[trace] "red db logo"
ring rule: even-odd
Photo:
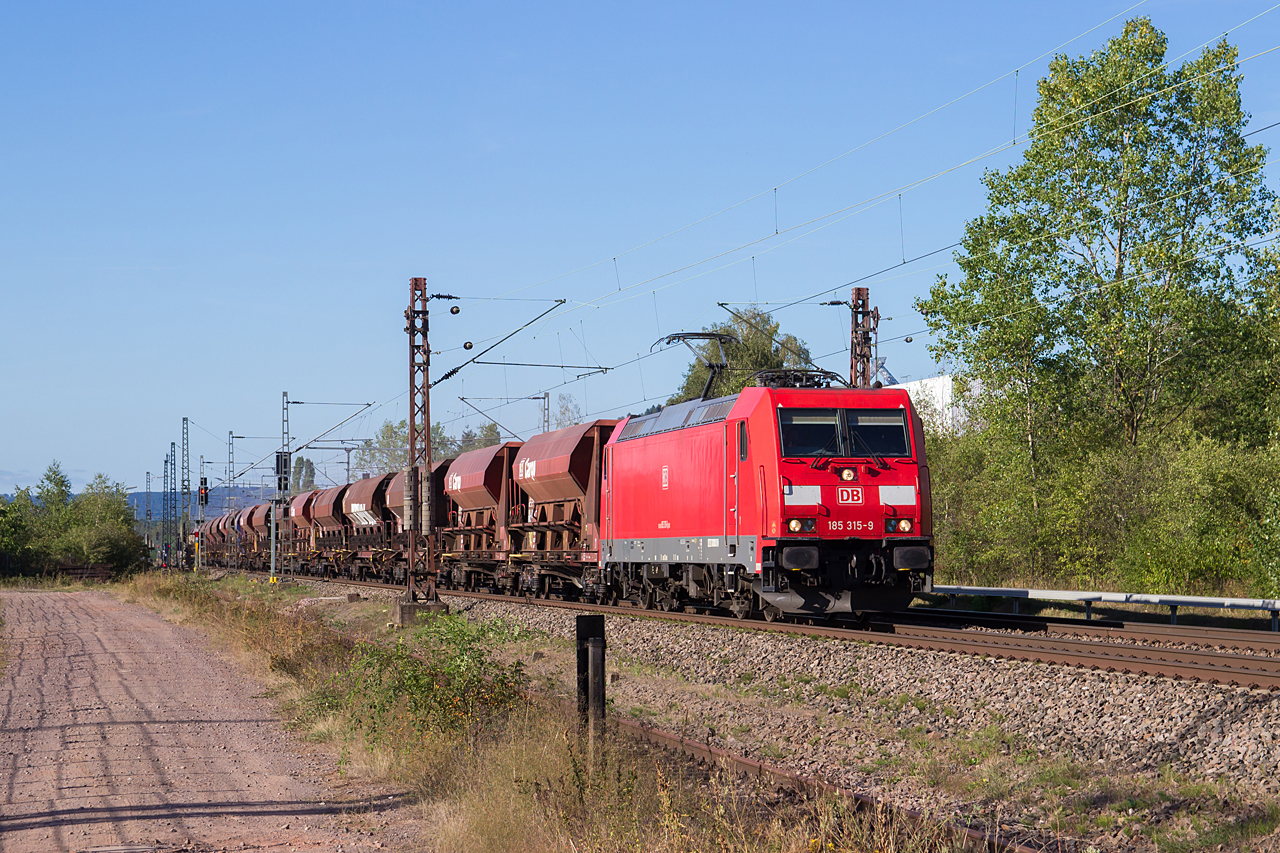
[[[863,492],[861,487],[838,487],[838,504],[857,505],[863,504]]]

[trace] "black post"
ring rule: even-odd
[[[588,670],[589,689],[588,704],[588,718],[593,729],[599,729],[603,723],[605,712],[605,650],[606,642],[603,637],[593,637],[587,640],[589,661]]]
[[[604,618],[602,614],[588,614],[576,616],[577,678],[577,687],[578,709],[581,718],[586,721],[589,714],[591,694],[591,678],[589,641],[595,639],[600,641],[600,683],[601,706],[603,706],[603,676],[604,632]]]

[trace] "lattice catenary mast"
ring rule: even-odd
[[[426,278],[410,278],[410,301],[405,313],[406,331],[409,337],[409,448],[405,481],[405,501],[408,515],[406,597],[410,601],[416,600],[415,577],[421,575],[428,578],[428,595],[434,597],[434,556],[431,550],[431,461],[429,381],[430,352],[428,343],[429,315],[426,304],[429,299]]]
[[[175,560],[179,559],[182,551],[182,542],[179,536],[178,503],[178,462],[176,442],[171,442],[170,458],[171,464],[169,504],[170,508],[170,530],[172,541],[169,564],[170,570],[174,568]]]
[[[181,487],[181,510],[179,534],[179,547],[185,562],[185,545],[190,528],[190,511],[191,499],[190,478],[188,418],[184,417],[182,421]]]
[[[878,308],[871,308],[869,301],[869,289],[864,287],[852,288],[851,342],[850,347],[850,385],[856,388],[871,388],[875,380],[873,364],[873,336],[877,328],[880,317]]]

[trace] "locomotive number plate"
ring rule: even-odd
[[[837,532],[856,532],[863,531],[870,532],[874,530],[876,524],[872,521],[842,520],[830,520],[828,526],[830,531]]]

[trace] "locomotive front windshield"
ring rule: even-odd
[[[904,409],[889,409],[782,408],[778,410],[783,457],[910,457]]]

